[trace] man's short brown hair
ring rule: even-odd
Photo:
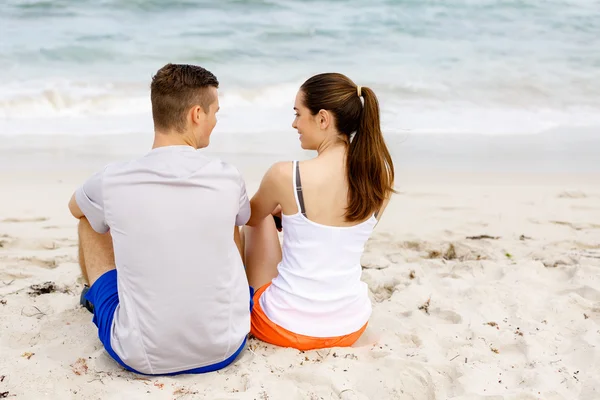
[[[219,83],[215,75],[209,71],[199,66],[169,63],[163,67],[152,77],[151,92],[152,111],[155,128],[166,131],[174,130],[182,133],[185,129],[187,110],[196,105],[200,105],[207,114],[209,106],[216,100],[208,88],[212,87],[218,88]]]

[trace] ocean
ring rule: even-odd
[[[292,133],[294,96],[300,84],[313,74],[332,71],[345,73],[359,85],[371,87],[379,96],[385,135],[423,134],[530,134],[585,129],[599,136],[600,118],[600,2],[596,0],[445,0],[294,1],[290,0],[3,0],[0,5],[0,135],[95,135],[152,132],[148,84],[154,72],[168,62],[198,64],[214,72],[221,81],[218,132],[225,134]]]

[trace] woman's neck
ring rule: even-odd
[[[321,144],[317,149],[318,156],[322,156],[322,155],[330,153],[334,151],[338,151],[342,150],[345,153],[347,145],[346,142],[342,140],[338,137],[333,137],[330,139],[324,140]]]

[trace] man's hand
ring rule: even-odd
[[[71,213],[75,218],[80,219],[84,217],[84,215],[77,203],[75,194],[73,194],[69,202],[68,206]]]

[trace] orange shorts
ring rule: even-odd
[[[265,342],[284,347],[291,347],[300,350],[308,350],[335,347],[348,347],[355,343],[365,330],[368,324],[366,324],[359,330],[348,335],[336,337],[314,337],[297,334],[287,330],[269,320],[260,306],[259,298],[271,283],[269,283],[259,288],[255,293],[253,298],[254,304],[251,316],[251,333],[257,338]]]

